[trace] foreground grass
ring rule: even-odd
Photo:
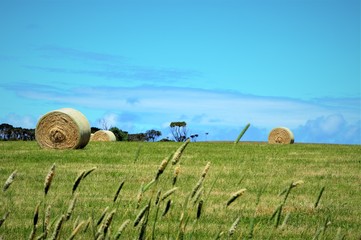
[[[154,183],[145,188],[154,178],[163,159],[167,158],[180,147],[181,143],[90,142],[83,150],[41,150],[35,142],[0,142],[0,183],[4,184],[12,172],[16,171],[16,177],[6,191],[2,191],[0,197],[0,219],[5,219],[0,227],[0,239],[29,239],[34,228],[34,211],[39,203],[39,218],[34,239],[38,238],[44,231],[44,217],[46,208],[51,207],[48,237],[51,237],[59,219],[68,212],[70,202],[76,197],[75,205],[68,220],[63,222],[60,232],[60,239],[70,239],[73,230],[78,226],[79,230],[74,239],[94,239],[101,236],[98,231],[109,239],[113,239],[123,223],[129,221],[122,232],[122,239],[146,238],[151,239],[216,239],[251,239],[359,239],[361,235],[359,228],[361,224],[361,196],[360,192],[361,176],[361,145],[332,145],[312,144],[270,145],[263,143],[238,143],[216,142],[189,143],[177,164],[173,165],[170,161],[165,170]],[[44,195],[44,185],[45,177],[55,162],[56,168],[48,193]],[[80,173],[97,167],[94,171],[81,180],[74,194],[72,192],[76,178]],[[158,191],[162,194],[176,187],[170,196],[156,204]],[[242,189],[246,189],[244,193],[227,206],[227,202],[233,194]],[[143,208],[149,209],[136,225],[136,218]],[[189,196],[201,180],[203,174],[204,178],[193,198]],[[175,169],[181,169],[174,186],[173,182]],[[115,202],[114,197],[120,185],[124,180],[124,184]],[[96,224],[107,207],[106,215],[99,225]],[[299,185],[290,188],[290,184],[301,180]],[[209,171],[204,175],[204,169],[210,163]],[[279,194],[288,189],[290,194]],[[139,195],[140,190],[143,185],[143,193]],[[108,229],[104,231],[108,219]],[[169,211],[165,213],[167,206]]]

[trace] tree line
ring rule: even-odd
[[[7,141],[17,140],[30,141],[35,140],[35,129],[30,129],[18,127],[14,127],[11,125],[3,122],[0,126],[0,140]],[[161,131],[155,130],[154,129],[148,130],[144,133],[139,133],[131,134],[116,127],[112,127],[106,130],[108,130],[113,132],[117,139],[117,141],[142,141],[155,142],[162,135]],[[170,127],[170,131],[174,139],[172,140],[165,138],[158,141],[169,141],[184,142],[188,137],[187,123],[183,121],[181,122],[171,122],[169,126]],[[95,133],[97,131],[101,128],[91,127],[91,133]],[[195,135],[188,136],[195,141],[199,134],[193,134]]]

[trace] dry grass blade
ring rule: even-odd
[[[305,182],[303,180],[299,180],[297,181],[292,183],[291,187],[292,185],[292,189],[293,188],[303,184]]]
[[[10,186],[13,182],[17,174],[17,170],[13,171],[6,181],[3,187],[3,192],[5,192]]]
[[[150,205],[150,201],[148,204],[148,208],[147,208],[143,218],[141,228],[139,233],[138,240],[145,240],[146,238],[146,230],[148,223],[149,213]]]
[[[85,171],[83,171],[76,179],[74,182],[72,189],[72,193],[73,195],[79,185],[81,180],[82,180],[83,177],[85,173]]]
[[[193,189],[191,193],[191,198],[193,198],[196,194],[197,192],[201,187],[204,180],[205,179],[201,177]]]
[[[50,205],[46,208],[45,213],[44,222],[43,227],[44,239],[46,239],[49,232],[51,211],[51,205]]]
[[[122,189],[125,182],[125,180],[123,180],[120,184],[113,199],[113,201],[114,203],[117,199],[121,190]]]
[[[134,221],[133,226],[136,227],[142,219],[144,216],[147,210],[148,210],[150,206],[148,203],[144,208],[140,210],[140,211],[136,217]]]
[[[171,206],[172,202],[172,201],[170,198],[167,202],[166,206],[162,215],[163,216],[165,216],[168,212]]]
[[[164,193],[160,200],[161,201],[163,201],[172,194],[179,188],[175,187],[171,189]]]
[[[77,199],[77,195],[75,195],[71,201],[68,208],[65,219],[67,221],[69,220],[74,210]]]
[[[138,209],[140,205],[141,199],[142,201],[143,195],[144,183],[142,183],[137,195],[137,203],[136,208]]]
[[[126,219],[128,220],[125,220],[119,228],[114,238],[116,240],[120,238],[124,230],[129,223],[130,223],[130,219]]]
[[[246,191],[246,189],[240,189],[240,190],[234,193],[227,202],[226,205],[227,207],[232,203]]]
[[[158,205],[160,199],[161,191],[160,189],[159,189],[156,196],[155,205]]]
[[[197,192],[194,197],[193,204],[194,206],[196,204],[202,195],[203,193],[203,187],[200,187],[200,188]]]
[[[87,220],[83,230],[84,233],[87,231],[92,221],[92,218],[90,217],[89,216],[88,220]]]
[[[234,234],[234,233],[236,229],[236,228],[238,225],[240,221],[240,215],[233,223],[228,232],[230,237],[231,236]]]
[[[36,206],[35,208],[33,220],[33,226],[35,227],[37,225],[39,217],[39,210],[41,202],[39,202]]]
[[[189,137],[175,152],[173,155],[172,160],[172,164],[174,165],[178,163],[184,150],[190,141]]]
[[[97,167],[93,167],[92,169],[86,171],[83,176],[82,179],[84,179],[91,173],[95,170],[97,169]]]
[[[55,170],[56,166],[55,163],[54,163],[48,173],[45,179],[44,188],[45,195],[47,195],[48,192],[52,182],[53,178],[55,174]]]
[[[33,240],[35,238],[36,232],[36,226],[33,226],[32,230],[29,236],[28,240]]]
[[[68,240],[71,240],[75,238],[75,237],[79,232],[81,228],[85,223],[85,221],[82,221],[78,224],[77,225],[72,232],[70,238],[69,236]]]
[[[113,210],[107,217],[103,225],[103,231],[105,237],[107,233],[112,221],[114,215],[116,211],[117,210]]]
[[[1,226],[5,221],[9,215],[10,213],[10,211],[6,212],[0,220],[0,228]]]
[[[143,185],[142,192],[142,193],[146,192],[149,188],[150,189],[151,186],[156,183],[156,179],[152,179],[149,183],[144,186]]]
[[[55,240],[59,238],[61,229],[64,221],[65,220],[65,216],[63,214],[59,219],[55,226],[54,231],[50,239],[53,240]]]
[[[203,200],[200,200],[197,207],[197,213],[196,218],[199,219],[201,215],[203,204]]]
[[[99,219],[100,220],[98,220],[96,225],[99,226],[103,220],[106,214],[109,209],[108,205],[103,211]]]
[[[323,195],[324,189],[325,191],[325,186],[323,186],[320,191],[316,200],[315,205],[314,203],[314,208],[317,208],[318,205],[322,195]]]
[[[155,179],[156,181],[159,177],[164,171],[168,164],[168,163],[172,157],[172,155],[169,156],[162,161],[158,169],[157,173],[155,177]]]
[[[210,166],[210,164],[212,163],[208,162],[205,167],[201,175],[202,178],[205,178],[209,170]]]
[[[180,165],[177,165],[177,166],[174,171],[173,180],[172,185],[174,186],[176,184],[178,176],[180,172]]]

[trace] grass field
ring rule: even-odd
[[[0,197],[0,217],[3,221],[0,227],[0,239],[42,239],[42,234],[47,233],[47,238],[72,239],[115,239],[120,232],[120,239],[294,239],[361,239],[361,145],[333,145],[311,144],[275,145],[260,143],[203,142],[189,143],[184,150],[178,163],[174,165],[169,161],[163,173],[153,181],[163,160],[168,158],[183,144],[172,142],[141,143],[133,142],[90,142],[83,150],[41,150],[35,142],[0,142],[0,181],[3,185],[16,169],[16,176]],[[44,193],[45,179],[54,163],[56,167],[48,192]],[[76,179],[82,172],[90,170],[96,169],[80,180],[73,195],[72,191]],[[233,194],[245,188],[243,195],[231,199]],[[175,169],[181,170],[173,185]],[[124,183],[115,200],[116,193],[123,181]],[[57,224],[62,223],[56,236]],[[169,196],[164,196],[168,190],[172,190]],[[157,201],[159,195],[166,199]],[[50,218],[45,216],[48,208]],[[70,206],[75,198],[74,206]],[[205,170],[208,163],[209,171]]]

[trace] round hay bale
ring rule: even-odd
[[[271,130],[268,137],[268,143],[273,144],[293,144],[294,142],[294,136],[290,129],[289,129],[285,127],[279,127]]]
[[[38,122],[35,131],[35,137],[38,144],[43,148],[56,149],[75,149],[84,148],[88,143],[90,139],[91,130],[90,125],[88,121],[84,115],[80,111],[70,108],[63,108],[61,109],[52,111],[45,114]]]
[[[97,130],[92,137],[92,141],[103,141],[107,142],[112,141],[116,141],[116,137],[112,131],[106,130]]]

